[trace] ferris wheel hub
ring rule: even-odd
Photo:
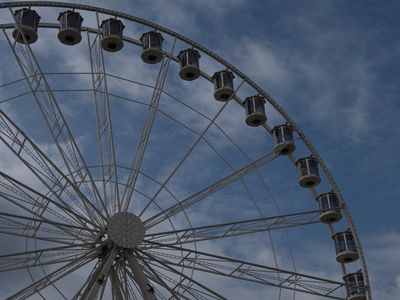
[[[144,238],[145,232],[144,225],[140,218],[133,214],[128,212],[120,212],[113,215],[110,219],[107,228],[107,232],[110,240],[118,246],[123,248],[132,249],[136,247],[141,244]]]

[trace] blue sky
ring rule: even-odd
[[[375,299],[400,298],[400,275],[397,263],[400,259],[400,226],[398,215],[400,210],[398,138],[400,134],[398,118],[400,107],[397,101],[400,93],[399,70],[400,53],[399,28],[400,3],[395,1],[230,1],[155,1],[119,1],[111,4],[107,1],[84,1],[86,3],[122,11],[152,21],[185,35],[220,55],[233,64],[261,86],[279,103],[300,126],[328,165],[347,202],[362,241],[372,282]],[[170,169],[169,163],[155,166],[151,162],[154,156],[177,158],[185,152],[183,147],[163,147],[170,139],[192,140],[193,136],[160,116],[154,131],[157,138],[150,141],[149,148],[154,150],[145,157],[144,169],[162,180]],[[82,43],[74,49],[66,49],[60,45],[51,45],[54,34],[42,34],[40,44],[34,45],[40,61],[49,69],[84,70],[87,66],[74,56],[76,49],[83,51],[86,44]],[[125,103],[115,101],[112,106],[115,112],[130,112],[134,118],[122,118],[118,128],[118,140],[122,148],[133,150],[146,107],[134,104],[128,107]],[[94,124],[94,116],[90,117],[90,106],[81,105],[78,99],[69,94],[62,100],[68,118],[74,123],[71,127],[89,153],[93,141],[84,131]],[[127,66],[129,51],[141,51],[125,47],[120,56],[106,56],[110,72],[148,83],[154,82],[155,69],[139,63],[139,58]],[[294,210],[313,206],[299,202],[294,205],[286,200],[297,197],[301,200],[306,199],[306,193],[295,188],[295,184],[284,184],[286,180],[296,181],[296,170],[285,167],[282,175],[270,176],[269,182],[284,208]],[[235,110],[229,108],[219,124],[240,142],[252,158],[258,157],[272,142],[249,136],[246,126],[232,125],[230,116],[240,117]],[[196,89],[190,84],[179,82],[172,76],[169,82],[171,91],[203,112],[212,115],[222,106],[201,105],[196,99],[213,90],[200,80]],[[39,120],[27,112],[23,119],[20,110],[10,104],[9,108],[36,139],[48,147],[46,151],[57,156],[48,139],[41,134]],[[189,176],[191,171],[202,172],[199,161],[195,160],[184,169],[176,182],[171,182],[171,187],[177,195],[183,197],[197,188]],[[207,158],[210,166],[203,175],[205,181],[199,181],[199,186],[209,180],[217,179],[208,176],[229,173],[205,147],[199,150],[198,157]],[[152,92],[110,79],[110,88],[127,96],[147,99]],[[200,130],[204,127],[204,120],[188,112],[179,119]],[[205,204],[192,217],[195,222],[203,222],[211,208]],[[89,78],[83,76],[68,83],[72,86],[87,86]],[[220,144],[222,154],[230,156],[233,165],[236,157],[230,148]],[[166,100],[159,105],[173,115],[172,102]],[[243,205],[241,212],[254,218],[254,208]],[[48,62],[62,52],[62,64],[55,66]],[[122,161],[128,160],[131,152],[117,149]],[[143,189],[152,193],[155,186],[142,179]],[[204,59],[201,66],[206,70],[213,70],[216,66]],[[219,132],[209,132],[211,141],[222,140]],[[59,78],[52,78],[49,83],[53,86],[66,84]],[[128,27],[126,31],[135,35],[140,32],[141,27]],[[300,255],[307,248],[294,237]],[[321,245],[330,238],[316,241],[308,237],[309,244]],[[283,167],[272,164],[269,172],[273,173]],[[165,137],[161,132],[163,128],[171,129]],[[239,192],[233,188],[227,195]],[[13,64],[3,57],[3,63]],[[172,200],[165,196],[166,205]],[[81,97],[90,98],[89,92]],[[175,65],[170,72],[178,71]],[[11,162],[3,168],[14,166]],[[7,81],[2,74],[2,83]],[[266,204],[263,209],[272,209]]]

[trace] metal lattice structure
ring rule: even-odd
[[[0,99],[0,142],[22,170],[35,180],[26,184],[26,177],[12,175],[2,166],[0,172],[0,236],[5,249],[7,236],[23,241],[25,251],[0,250],[0,275],[26,273],[32,282],[17,282],[9,290],[8,299],[176,299],[227,299],[226,293],[238,283],[246,294],[256,287],[270,299],[332,299],[371,300],[368,272],[359,239],[349,211],[340,191],[323,160],[299,127],[277,102],[241,71],[206,48],[183,36],[159,25],[127,14],[87,5],[44,1],[21,1],[0,4],[0,12],[8,14],[12,22],[0,24],[4,37],[2,44],[12,55],[22,78],[2,81],[1,91],[21,82],[28,86],[28,91]],[[83,34],[82,43],[90,68],[87,72],[55,72],[46,64],[32,45],[37,29],[23,21],[25,11],[18,13],[20,7],[41,9],[51,14],[64,11],[64,16],[82,12],[92,25],[79,27]],[[338,272],[330,277],[320,276],[321,270],[311,273],[296,267],[290,236],[291,229],[306,232],[313,226],[327,227],[330,236],[336,236],[335,224],[339,221],[350,229],[343,239],[345,247],[341,248],[341,240],[334,241],[340,260]],[[95,125],[91,135],[97,143],[96,151],[83,150],[65,103],[58,100],[58,92],[64,92],[71,98],[74,88],[54,89],[51,82],[55,75],[89,75],[90,84],[85,91],[91,94]],[[148,174],[144,171],[145,159],[153,154],[151,144],[159,116],[164,116],[194,136],[175,160],[166,175]],[[310,190],[314,208],[286,211],[280,208],[266,181],[264,169],[278,161],[300,169],[300,185]],[[248,153],[217,121],[230,108],[246,112],[248,126],[259,127],[257,133],[275,140],[275,146],[256,157]],[[112,56],[106,53],[119,51],[120,43],[144,48],[149,55],[141,58],[157,67],[154,83],[149,84],[111,73],[108,68],[117,53]],[[207,114],[179,97],[171,95],[167,81],[176,63],[180,63],[180,77],[188,82],[198,78],[214,85],[216,101],[210,103],[215,109]],[[193,190],[185,194],[174,189],[175,179],[202,144],[217,156],[225,171],[204,179],[194,177]],[[115,98],[144,106],[143,119],[138,118],[137,138],[133,155],[119,159],[119,147],[128,145],[116,142],[118,134],[115,128],[122,117],[122,110],[113,109]],[[232,187],[241,186],[253,208],[250,214],[240,206],[229,219],[230,203],[224,202],[227,213],[209,207],[210,219],[201,207],[211,198],[240,198]],[[168,96],[182,107],[200,116],[205,125],[199,130],[165,110],[161,102]],[[20,98],[31,100],[44,126],[37,132],[16,118]],[[147,100],[139,101],[110,92],[115,80],[150,89]],[[266,239],[272,258],[261,262],[245,251],[255,236],[256,241]],[[216,129],[228,144],[244,159],[237,166],[208,135]],[[140,30],[157,31],[156,41],[122,34],[122,23],[138,25]],[[289,255],[282,264],[278,250],[280,241],[273,240],[275,232],[282,232]],[[60,24],[37,19],[32,16],[38,28],[51,32],[60,28]],[[213,76],[197,66],[200,57],[219,67]],[[265,103],[278,115],[283,125],[266,122]],[[45,131],[50,133],[50,141],[55,153],[43,148],[39,141]],[[74,36],[58,35],[66,44],[75,45],[81,40],[76,31]],[[231,240],[238,249],[225,253],[212,250],[218,243],[231,250]],[[276,207],[277,214],[268,213],[264,207],[267,197]],[[250,176],[257,176],[261,189],[254,188],[249,182]],[[207,167],[207,154],[201,153],[200,169]],[[182,148],[182,140],[172,141],[172,147]],[[325,191],[318,191],[316,186],[323,179]],[[167,45],[167,50],[157,48],[162,41]],[[297,150],[309,157],[296,157]],[[97,163],[88,163],[94,156],[98,156]],[[198,218],[207,220],[201,225]],[[352,260],[346,260],[349,251]],[[324,174],[319,175],[318,165]]]

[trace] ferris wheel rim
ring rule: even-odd
[[[326,165],[313,145],[300,128],[294,121],[276,101],[272,97],[253,81],[234,66],[216,54],[186,37],[150,21],[116,11],[88,5],[79,4],[64,2],[38,1],[23,1],[21,2],[9,2],[0,4],[0,9],[4,8],[33,6],[71,8],[97,12],[117,17],[145,25],[151,27],[176,38],[200,50],[208,55],[228,68],[241,78],[252,87],[269,102],[294,129],[315,158],[316,158],[333,189],[339,198],[343,207],[343,211],[350,227],[354,235],[357,249],[360,255],[361,268],[363,272],[367,293],[370,298],[370,288],[369,279],[366,264],[361,245],[356,228],[354,224],[349,210],[340,190]],[[126,41],[139,44],[132,39]],[[5,28],[5,24],[0,24],[0,27]]]

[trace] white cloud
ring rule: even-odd
[[[392,231],[393,232],[377,233],[364,240],[364,247],[372,288],[373,295],[379,299],[390,299],[388,298],[397,299],[400,295],[400,284],[399,286],[400,272],[398,267],[398,263],[400,260],[400,232]]]
[[[255,81],[261,83],[267,87],[277,85],[282,87],[288,84],[291,79],[290,77],[288,65],[289,58],[276,51],[273,46],[264,41],[261,41],[255,38],[244,37],[240,39],[239,45],[235,46],[236,50],[234,53],[235,58],[239,63],[239,67]]]

